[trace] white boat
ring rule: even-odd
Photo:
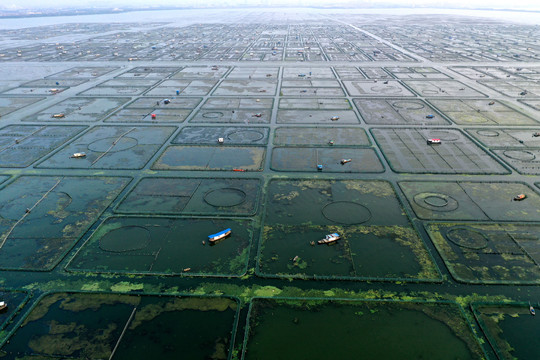
[[[327,244],[332,243],[337,241],[341,238],[339,234],[337,233],[333,233],[325,236],[325,238],[318,241],[318,244]]]

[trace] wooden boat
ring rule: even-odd
[[[6,302],[2,301],[0,301],[0,311],[2,311],[6,310],[8,306]]]
[[[430,145],[441,144],[441,139],[431,138],[433,139],[427,139],[427,144]]]
[[[215,242],[219,240],[223,239],[228,236],[232,233],[232,230],[229,228],[226,229],[219,232],[208,236],[208,241],[211,243]]]
[[[73,158],[82,158],[86,157],[86,154],[83,152],[77,152],[79,153],[75,153],[69,157]]]
[[[337,241],[341,238],[339,234],[337,233],[333,233],[325,236],[325,238],[318,241],[318,244],[329,244]]]
[[[518,194],[520,195],[516,195],[513,199],[515,201],[519,201],[524,200],[527,196],[524,194]]]

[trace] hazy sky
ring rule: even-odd
[[[0,0],[0,8],[45,8],[62,7],[89,7],[93,6],[104,7],[118,6],[119,7],[129,5],[133,6],[152,5],[175,5],[179,6],[186,5],[211,3],[214,4],[258,4],[265,3],[278,5],[289,4],[296,4],[304,6],[314,5],[314,6],[335,4],[340,3],[357,4],[365,6],[367,4],[402,4],[408,6],[416,4],[422,6],[431,5],[435,6],[468,7],[510,8],[519,9],[533,8],[540,9],[540,0],[516,0],[512,1],[504,0],[362,0],[358,1],[352,0],[244,0],[107,0],[51,0],[47,1],[41,0]]]

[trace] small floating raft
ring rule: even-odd
[[[228,236],[232,233],[232,230],[229,228],[226,229],[219,232],[208,236],[208,241],[212,243],[217,241],[223,239]]]
[[[528,197],[524,194],[518,194],[520,195],[516,195],[513,199],[515,201],[521,201],[527,198]]]
[[[325,236],[325,238],[318,241],[318,244],[327,244],[332,243],[337,241],[341,238],[339,234],[337,233],[333,233]]]

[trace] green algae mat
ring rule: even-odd
[[[475,303],[471,306],[475,316],[490,344],[494,349],[498,359],[511,360],[518,360],[535,359],[538,355],[538,346],[540,346],[540,342],[537,335],[540,333],[540,323],[537,317],[533,316],[528,308],[532,305],[536,312],[540,307],[540,303],[535,301],[531,303]]]
[[[139,182],[121,202],[114,211],[121,213],[141,214],[196,215],[243,216],[255,214],[258,206],[261,189],[261,179],[203,178],[187,178],[157,177],[155,178],[143,178]]]
[[[389,183],[381,181],[338,180],[272,180],[268,186],[263,232],[260,242],[257,264],[257,273],[265,277],[332,279],[373,279],[384,280],[437,281],[440,275],[422,240],[405,215],[393,189]],[[342,239],[330,245],[318,245],[317,241],[334,232],[340,233]]]
[[[27,359],[130,359],[139,358],[172,359],[184,358],[193,359],[227,359],[234,340],[236,329],[238,303],[234,299],[223,297],[174,297],[79,293],[52,293],[43,296],[0,350],[0,355],[5,358],[22,360]]]
[[[458,281],[469,283],[504,284],[540,284],[540,225],[524,224],[460,223],[430,223],[424,226],[453,277]]]
[[[204,276],[241,276],[246,272],[250,246],[253,233],[251,221],[247,220],[199,218],[174,218],[125,216],[127,217],[113,217],[106,219],[70,261],[68,269],[74,271],[109,273],[122,273],[164,275]],[[228,228],[232,229],[232,235],[214,243],[208,242],[208,236]]]
[[[485,359],[485,355],[478,341],[460,307],[456,303],[436,302],[357,301],[349,301],[314,299],[267,299],[255,298],[251,305],[247,329],[243,360],[256,359],[344,359],[351,358],[351,354],[358,354],[359,358],[377,359]]]
[[[110,204],[130,180],[129,178],[111,177],[78,177],[22,176],[0,189],[2,201],[0,205],[0,268],[14,270],[34,270],[41,271],[52,270],[89,227]],[[84,193],[80,191],[81,187],[85,189]]]

